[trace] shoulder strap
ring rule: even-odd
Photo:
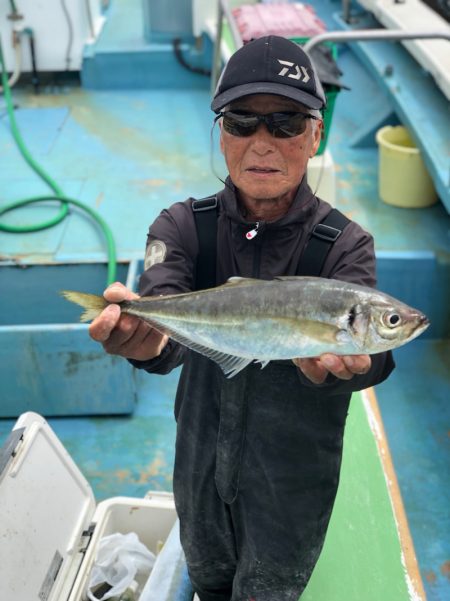
[[[199,245],[199,252],[196,267],[196,290],[204,289],[216,286],[216,266],[217,244],[217,227],[218,205],[217,198],[215,195],[201,199],[193,200],[192,205],[196,226]]]
[[[311,237],[302,254],[297,269],[297,275],[308,276],[320,276],[326,258],[332,246],[342,233],[344,229],[350,221],[346,216],[336,209],[332,209],[321,223],[315,225],[311,233]]]

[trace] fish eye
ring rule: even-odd
[[[386,312],[383,317],[383,321],[385,325],[391,328],[394,328],[398,326],[401,322],[401,318],[399,314],[395,312]]]

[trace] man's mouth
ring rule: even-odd
[[[281,170],[269,167],[256,166],[252,166],[245,170],[252,173],[264,173],[262,174],[269,173],[279,173],[280,171]]]

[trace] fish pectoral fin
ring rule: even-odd
[[[347,343],[352,341],[352,339],[348,332],[345,330],[341,329],[336,332],[335,337],[336,341],[340,343]]]
[[[353,337],[347,330],[341,329],[336,333],[335,337],[337,342],[341,344],[351,344],[359,350],[362,350],[364,345],[358,341],[357,337]]]

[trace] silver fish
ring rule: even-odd
[[[216,361],[228,377],[232,377],[252,362],[260,362],[263,367],[271,360],[318,356],[323,353],[332,353],[340,355],[377,353],[401,346],[421,334],[430,325],[427,317],[419,311],[377,290],[341,281],[323,278],[284,276],[269,281],[234,277],[222,286],[205,290],[167,296],[147,297],[120,303],[122,312],[139,317],[180,343]],[[101,297],[63,290],[65,298],[86,308],[81,321],[93,320],[109,303]]]

